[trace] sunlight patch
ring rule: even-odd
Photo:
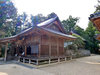
[[[0,71],[0,75],[9,75],[7,73],[1,72]]]
[[[87,62],[85,63],[92,64],[100,64],[100,63],[94,62]]]

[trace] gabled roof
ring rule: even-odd
[[[77,38],[71,35],[69,35],[59,32],[49,29],[45,28],[41,28],[49,32],[53,33],[57,35],[59,35],[70,38],[75,39]]]
[[[38,26],[42,26],[47,25],[53,22],[57,19],[57,16],[53,18],[51,18],[37,25]]]
[[[95,26],[98,31],[100,31],[100,12],[96,12],[98,13],[91,14],[89,18],[90,20],[91,21],[92,21],[94,26]],[[100,41],[100,34],[97,34],[95,37],[96,39]]]
[[[53,17],[39,24],[37,24],[37,26],[42,27],[47,26],[54,22],[58,22],[58,26],[60,30],[64,33],[66,33],[66,31],[65,31],[63,26],[60,21],[58,16],[54,13],[53,12],[54,16]]]
[[[91,14],[89,18],[90,20],[95,19],[99,17],[100,17],[100,12],[96,12],[98,13]]]
[[[98,13],[91,14],[89,18],[90,22],[91,20],[93,24],[100,32],[100,12],[96,12]]]
[[[21,35],[27,34],[32,31],[36,28],[42,29],[48,32],[53,33],[53,34],[62,36],[73,39],[76,39],[76,37],[69,35],[56,31],[46,28],[42,27],[42,26],[51,24],[52,23],[55,21],[58,21],[60,26],[62,27],[63,32],[65,32],[63,27],[60,22],[58,17],[56,15],[55,17],[48,19],[48,20],[41,23],[36,26],[32,27],[29,28],[25,30],[14,36],[9,37],[0,39],[0,42],[7,42],[15,40],[17,40],[15,39]]]

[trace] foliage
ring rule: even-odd
[[[35,15],[36,16],[31,15],[31,17],[26,14],[25,12],[22,14],[17,14],[17,10],[12,1],[10,0],[0,0],[0,18],[1,16],[0,21],[0,31],[1,35],[0,36],[1,38],[5,37],[9,37],[17,34],[21,32],[22,31],[26,30],[28,28],[34,26],[32,25],[37,25],[37,24],[46,20],[47,19],[49,18],[47,17],[46,17],[41,14]]]
[[[71,34],[76,37],[78,38],[72,43],[76,45],[78,49],[82,48],[81,49],[83,48],[83,50],[85,45],[84,41],[86,41],[80,36],[75,34]]]
[[[13,33],[14,35],[14,29],[17,15],[17,11],[15,7],[11,1],[9,0],[0,0],[0,31],[5,33],[3,34],[4,35],[0,37],[4,37],[11,36]]]
[[[70,44],[72,45],[68,45],[66,48],[65,46],[65,50],[77,50],[77,46],[74,44]]]
[[[92,22],[89,22],[88,26],[85,32],[87,36],[88,37],[84,37],[86,40],[86,48],[88,49],[93,53],[98,53],[99,45],[98,47],[99,41],[95,39],[95,36],[98,31],[96,29],[93,25]]]
[[[71,33],[69,32],[73,31],[77,34],[71,34],[76,37],[78,38],[72,43],[75,44],[71,47],[75,48],[73,46],[77,47],[76,46],[78,47],[76,48],[84,48],[85,43],[84,43],[83,39],[84,40],[81,36],[83,35],[84,31],[85,30],[80,27],[76,25],[79,19],[78,17],[74,18],[72,16],[68,16],[70,17],[66,20],[64,20],[63,19],[62,24],[67,32],[67,33]]]
[[[79,19],[78,17],[75,18],[71,16],[68,16],[70,17],[66,20],[64,20],[63,19],[62,24],[64,27],[67,33],[69,33],[73,30]]]
[[[82,37],[83,37],[85,33],[84,29],[83,29],[77,25],[74,27],[74,32]]]
[[[43,14],[39,14],[34,16],[32,14],[30,19],[31,21],[31,23],[33,26],[38,24],[48,19],[49,18],[42,15]]]
[[[89,50],[93,53],[99,53],[98,48],[99,50],[99,45],[98,47],[99,41],[95,39],[95,35],[97,34],[100,33],[100,32],[98,32],[94,26],[93,26],[92,22],[89,22],[87,29],[85,30],[78,26],[76,24],[79,19],[71,17],[70,16],[67,20],[63,20],[62,23],[65,28],[67,32],[73,31],[75,34],[72,35],[78,38],[74,41],[74,45],[76,45],[78,49],[79,48],[84,48],[84,47]]]
[[[97,0],[98,2],[97,6],[95,6],[96,8],[95,12],[100,12],[100,0]]]

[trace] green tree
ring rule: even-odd
[[[72,34],[74,36],[78,38],[72,43],[76,46],[77,46],[78,49],[82,49],[83,48],[84,50],[85,46],[85,42],[83,41],[85,41],[80,35]]]
[[[32,14],[30,19],[31,21],[32,26],[33,25],[36,25],[48,19],[48,17],[46,17],[41,14],[38,14],[34,16]]]
[[[16,19],[17,15],[17,11],[13,3],[9,0],[0,0],[0,31],[5,33],[0,36],[3,37],[7,37],[12,35],[13,33],[14,35],[15,29],[14,31],[15,27]]]
[[[97,6],[94,7],[96,7],[96,11],[94,12],[100,12],[100,0],[97,0],[98,2]]]
[[[76,33],[83,37],[85,33],[84,29],[83,29],[77,25],[74,27],[75,34]]]
[[[64,20],[63,19],[62,24],[64,27],[67,33],[71,32],[73,30],[79,19],[78,17],[75,18],[71,16],[68,16],[70,17],[66,20]]]
[[[85,31],[85,35],[86,35],[88,36],[84,37],[86,40],[86,49],[88,49],[93,53],[98,53],[99,51],[98,52],[99,47],[99,45],[98,47],[99,42],[100,41],[96,40],[95,36],[98,31],[96,29],[93,25],[92,22],[89,22],[87,29]]]

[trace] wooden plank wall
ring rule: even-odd
[[[53,56],[63,56],[64,54],[64,43],[63,39],[59,39],[58,37],[49,36],[45,35],[43,35],[41,39],[41,54],[39,55],[44,56],[50,56],[48,57]],[[51,50],[51,51],[50,52],[50,50]]]
[[[46,35],[42,35],[41,38],[41,56],[49,56],[49,37]]]
[[[57,39],[55,37],[51,37],[51,56],[57,56]]]
[[[63,39],[59,39],[59,56],[63,56],[64,54],[64,43]]]

